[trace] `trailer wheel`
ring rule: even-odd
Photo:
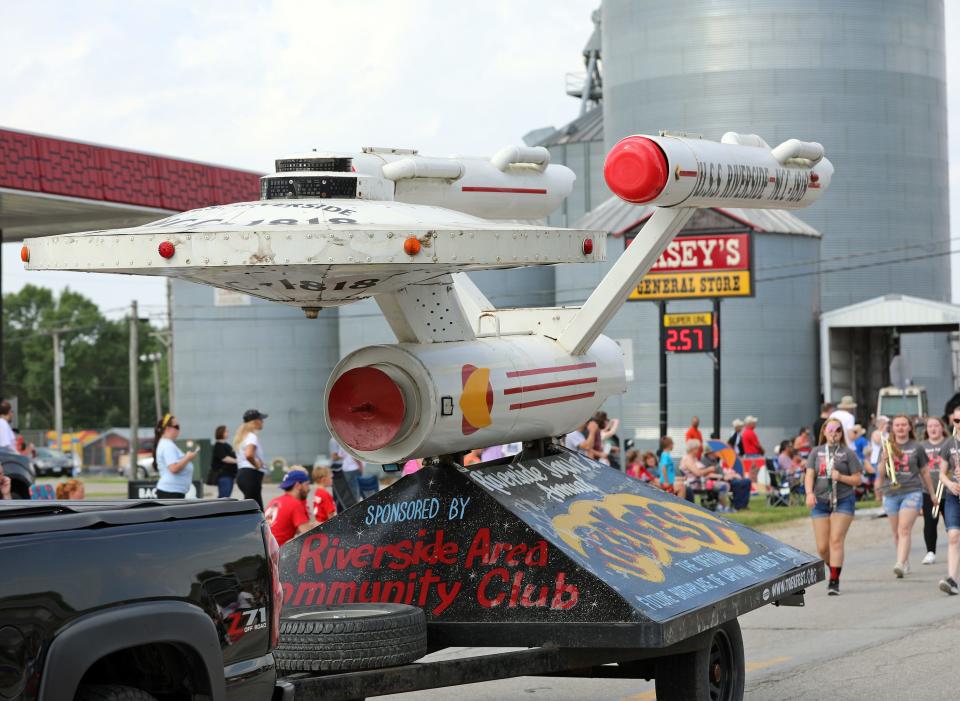
[[[739,701],[743,699],[745,679],[743,642],[739,624],[735,618],[712,630],[708,645],[697,651],[663,657],[656,660],[655,686],[657,701]]]
[[[425,655],[427,650],[426,622],[423,610],[414,606],[386,603],[372,603],[337,606],[284,607],[280,625],[280,642],[274,653],[277,666],[282,672],[320,672],[362,670],[407,664]]]

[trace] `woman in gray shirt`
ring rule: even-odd
[[[840,575],[844,558],[844,542],[855,512],[855,486],[860,484],[861,464],[854,451],[844,443],[844,428],[838,418],[830,418],[821,426],[820,445],[812,449],[808,457],[805,478],[806,505],[811,508],[811,515],[818,553],[829,568],[828,595],[838,595]]]
[[[883,506],[892,530],[897,556],[894,572],[897,578],[901,578],[910,571],[908,560],[913,526],[922,508],[924,490],[928,493],[933,504],[937,504],[930,476],[929,465],[926,451],[915,440],[911,421],[906,415],[897,415],[891,423],[891,435],[883,444],[875,486],[876,494],[883,494]],[[888,472],[891,463],[896,480],[892,480]]]

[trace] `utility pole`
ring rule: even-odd
[[[137,300],[132,300],[131,307],[129,348],[130,400],[130,477],[135,480],[137,472],[137,458],[139,449],[138,440],[139,395],[138,376],[139,363],[138,344],[138,309]]]
[[[174,347],[173,328],[172,324],[173,318],[173,298],[172,279],[168,277],[166,282],[167,304],[167,334],[168,342],[166,343],[168,380],[168,412],[174,413]]]
[[[155,409],[157,421],[159,423],[162,417],[162,411],[160,395],[160,384],[159,367],[158,362],[154,361],[153,366],[154,393],[155,403]]]
[[[159,423],[163,415],[162,410],[160,392],[160,385],[159,362],[162,358],[164,354],[157,352],[140,355],[140,362],[150,362],[153,366],[152,370],[153,374],[154,394],[155,411],[157,424]]]
[[[61,330],[55,330],[51,332],[53,347],[53,370],[54,392],[55,446],[57,450],[62,450],[63,423],[62,414],[61,371],[62,360],[61,355],[60,336]]]
[[[153,329],[149,333],[160,342],[164,347],[167,357],[168,382],[167,405],[167,412],[172,414],[174,413],[173,404],[174,399],[173,376],[173,351],[172,330],[161,330]]]

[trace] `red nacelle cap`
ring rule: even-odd
[[[388,374],[375,367],[360,367],[346,371],[336,379],[329,393],[327,410],[331,425],[340,440],[349,447],[361,451],[378,450],[390,444],[400,431],[405,414],[405,402],[400,388]]]
[[[604,176],[607,184],[614,193],[625,201],[640,204],[653,200],[663,191],[668,179],[668,166],[666,158],[659,146],[649,138],[634,135],[624,138],[613,147],[607,156],[604,167]]]

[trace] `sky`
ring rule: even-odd
[[[265,172],[276,157],[315,148],[356,149],[368,145],[416,148],[429,155],[489,155],[539,126],[561,126],[578,114],[578,102],[565,94],[565,74],[583,71],[581,51],[593,27],[589,16],[600,0],[495,0],[456,2],[437,0],[284,0],[139,3],[103,1],[72,3],[33,0],[27,3],[4,2],[0,31],[0,126]],[[121,315],[134,297],[149,314],[161,315],[166,301],[161,279],[69,273],[26,273],[19,262],[19,244],[6,244],[3,251],[2,291],[14,291],[28,283],[82,291],[112,315]],[[946,16],[952,222],[952,237],[960,237],[960,44],[960,0],[948,0]],[[960,256],[954,256],[954,301],[959,301]]]
[[[271,171],[274,158],[315,148],[358,150],[365,145],[416,148],[429,155],[491,155],[503,146],[521,144],[524,133],[541,126],[560,126],[578,115],[579,103],[565,94],[565,74],[583,71],[582,49],[592,30],[591,13],[600,0],[447,2],[439,0],[262,1],[133,3],[105,2],[64,3],[32,0],[27,3],[3,2],[0,34],[0,126],[265,172]],[[9,293],[30,282],[57,288],[67,285],[90,296],[104,309],[120,314],[134,295],[145,310],[161,311],[166,299],[161,279],[67,273],[25,272],[19,260],[20,243],[3,246],[2,290]]]

